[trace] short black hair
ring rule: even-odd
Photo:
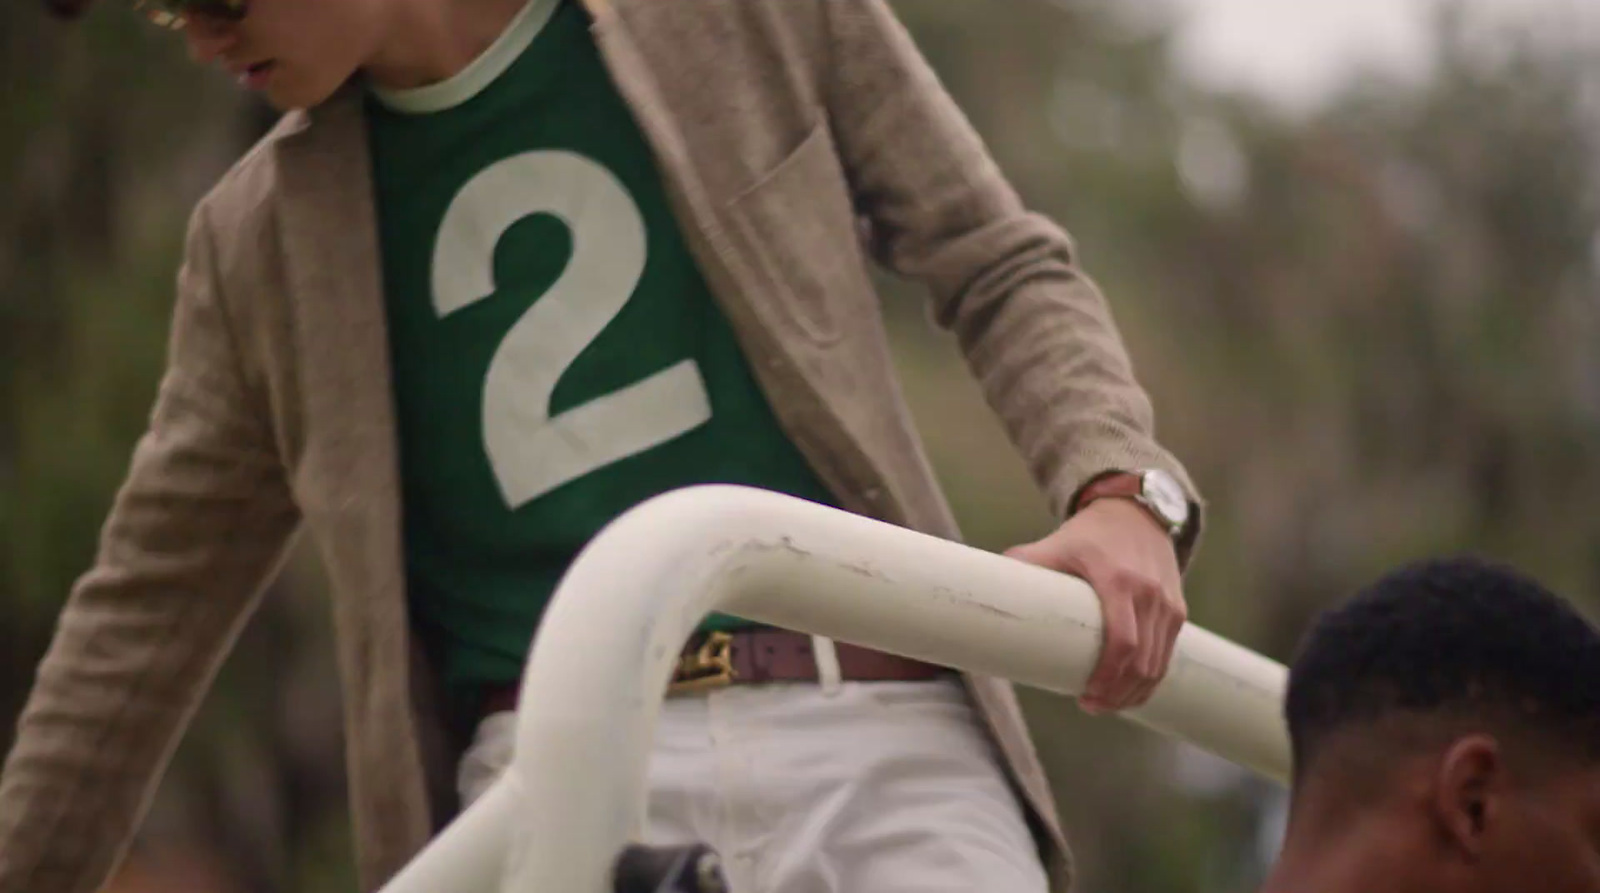
[[[1600,633],[1573,606],[1531,578],[1507,566],[1468,556],[1430,560],[1405,566],[1377,580],[1347,602],[1320,615],[1302,642],[1291,668],[1285,707],[1297,779],[1316,757],[1324,743],[1337,731],[1402,714],[1514,721],[1516,730],[1537,733],[1590,759],[1600,757]]]

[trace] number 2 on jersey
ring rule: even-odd
[[[643,217],[627,190],[609,170],[578,154],[562,151],[533,151],[507,158],[480,171],[455,195],[442,220],[433,256],[432,289],[435,311],[442,318],[494,294],[493,253],[500,238],[516,221],[541,212],[558,217],[571,230],[573,254],[559,278],[511,327],[492,358],[484,385],[482,431],[486,453],[505,502],[512,510],[583,475],[666,442],[707,422],[711,417],[709,398],[697,364],[689,358],[639,381],[551,417],[550,399],[562,374],[623,309],[645,271],[646,235]]]

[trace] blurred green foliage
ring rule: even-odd
[[[1600,55],[1593,44],[1557,31],[1508,34],[1453,12],[1439,17],[1440,58],[1434,78],[1419,86],[1359,80],[1315,113],[1289,118],[1248,97],[1207,93],[1179,79],[1167,63],[1171,34],[1148,16],[1125,17],[1134,0],[906,3],[896,6],[1025,199],[1075,234],[1087,269],[1105,287],[1155,405],[1163,440],[1183,457],[1210,499],[1208,537],[1187,585],[1196,622],[1283,660],[1311,614],[1403,559],[1472,549],[1518,563],[1593,609],[1600,568],[1600,467],[1594,447],[1600,415]],[[218,76],[194,74],[176,42],[111,9],[67,30],[23,3],[0,9],[0,447],[0,716],[15,716],[67,588],[84,567],[155,390],[183,224],[189,207],[270,120]],[[320,578],[312,560],[298,557],[250,629],[177,757],[120,890],[351,891],[337,699]],[[1215,893],[1249,888],[1272,841],[1273,792],[1189,750],[1114,720],[1087,720],[1059,697],[1027,697],[1091,893]],[[886,304],[907,389],[935,462],[972,542],[997,549],[1037,536],[1052,523],[946,336],[930,327],[912,286],[885,280]]]

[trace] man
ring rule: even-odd
[[[1600,633],[1569,606],[1534,581],[1506,568],[1467,558],[1420,563],[1391,574],[1316,622],[1291,669],[1286,709],[1293,751],[1294,774],[1287,839],[1264,893],[1594,893],[1600,886]]]
[[[579,547],[617,513],[661,491],[714,480],[770,488],[945,537],[958,536],[899,396],[864,255],[923,281],[1064,524],[1014,557],[1085,577],[1102,596],[1108,632],[1083,705],[1106,712],[1141,704],[1164,673],[1185,614],[1178,575],[1199,530],[1198,499],[1179,464],[1152,440],[1150,413],[1100,295],[1080,272],[1061,230],[1025,210],[881,0],[171,0],[152,13],[184,28],[193,56],[222,66],[289,114],[195,209],[179,284],[167,375],[93,567],[74,590],[40,674],[0,787],[0,893],[91,890],[114,864],[179,733],[297,527],[319,545],[332,583],[346,706],[351,794],[363,887],[379,886],[504,765],[515,682],[546,598]],[[1010,687],[873,652],[714,616],[687,649],[728,646],[736,673],[727,689],[670,699],[652,764],[651,838],[716,844],[738,890],[1033,891],[1067,886],[1071,863]]]

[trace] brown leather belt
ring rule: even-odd
[[[735,685],[786,682],[819,682],[819,673],[811,636],[790,631],[761,628],[726,632],[702,633],[691,638],[682,653],[667,692],[669,696],[697,693]],[[929,681],[954,672],[950,669],[845,643],[835,643],[842,681]],[[488,689],[480,715],[516,709],[519,685],[513,684]]]

